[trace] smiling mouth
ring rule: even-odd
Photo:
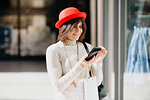
[[[72,34],[75,36],[79,36],[79,34]]]

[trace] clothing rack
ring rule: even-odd
[[[146,27],[150,27],[150,15],[142,15],[137,17],[136,26],[138,26],[139,28],[139,26],[143,27],[148,26]]]
[[[147,31],[149,31],[149,27],[147,26],[134,26],[134,30],[133,34],[129,48],[128,52],[128,56],[127,65],[126,72],[134,72],[132,73],[137,72],[135,73],[139,72],[138,73],[146,72],[150,72],[150,66],[149,68],[150,63],[150,59],[149,61],[150,55],[150,35],[146,33],[150,33]]]

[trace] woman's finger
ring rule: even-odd
[[[103,49],[97,54],[95,62],[98,64],[98,63],[102,62],[102,61],[106,55],[107,54],[107,50]]]
[[[101,57],[102,56],[107,54],[107,50],[104,49],[102,50],[97,54],[97,58]]]
[[[87,61],[84,59],[89,55],[87,54],[81,58],[83,61]]]
[[[102,46],[98,46],[99,48],[104,49],[106,49]]]
[[[100,57],[94,62],[97,64],[99,64],[103,59],[104,58]]]
[[[96,59],[95,58],[97,57],[94,56],[91,60],[84,62],[88,64],[88,66],[92,65],[93,63],[93,61],[94,63]]]

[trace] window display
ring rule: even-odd
[[[149,97],[150,91],[149,93],[150,88],[149,84],[150,80],[150,39],[150,0],[127,0],[126,9],[127,7],[126,14],[126,28],[125,32],[126,38],[125,36],[126,50],[126,66],[124,70],[124,78],[123,83],[124,87],[124,100],[149,100],[150,96]]]
[[[0,26],[0,54],[1,56],[5,56],[5,55],[9,54],[9,52],[11,41],[11,28],[10,27],[6,27]]]

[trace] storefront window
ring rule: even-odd
[[[0,4],[0,9],[1,7],[0,14],[0,60],[9,59],[13,59],[18,58],[25,57],[28,59],[35,57],[41,57],[44,61],[46,49],[51,44],[56,42],[56,32],[53,27],[53,24],[55,20],[52,18],[55,16],[49,16],[51,15],[51,11],[49,11],[53,4],[54,4],[53,0],[47,1],[49,0],[27,0],[29,1],[23,0],[8,0],[4,1],[1,1]]]
[[[30,56],[30,58],[37,57],[42,57],[42,60],[45,60],[45,53],[48,46],[56,42],[58,33],[58,30],[55,28],[55,24],[58,19],[58,15],[62,9],[69,6],[73,6],[79,8],[79,9],[88,13],[89,12],[88,7],[88,3],[85,2],[85,0],[78,0],[76,1],[72,0],[68,1],[64,0],[58,1],[60,0],[6,0],[4,1],[0,1],[0,60],[3,60],[4,58],[8,59],[13,58],[11,59],[18,58],[22,58],[27,57],[27,60]],[[89,36],[90,30],[89,32],[89,28],[87,28],[87,33]],[[87,22],[90,22],[88,16],[87,18]],[[89,24],[87,24],[87,27],[89,27]]]
[[[126,37],[126,65],[124,75],[124,100],[149,100],[150,96],[149,97],[150,91],[150,85],[149,87],[150,79],[150,73],[149,75],[150,69],[150,1],[148,0],[127,0],[126,7],[126,29],[125,33]]]

